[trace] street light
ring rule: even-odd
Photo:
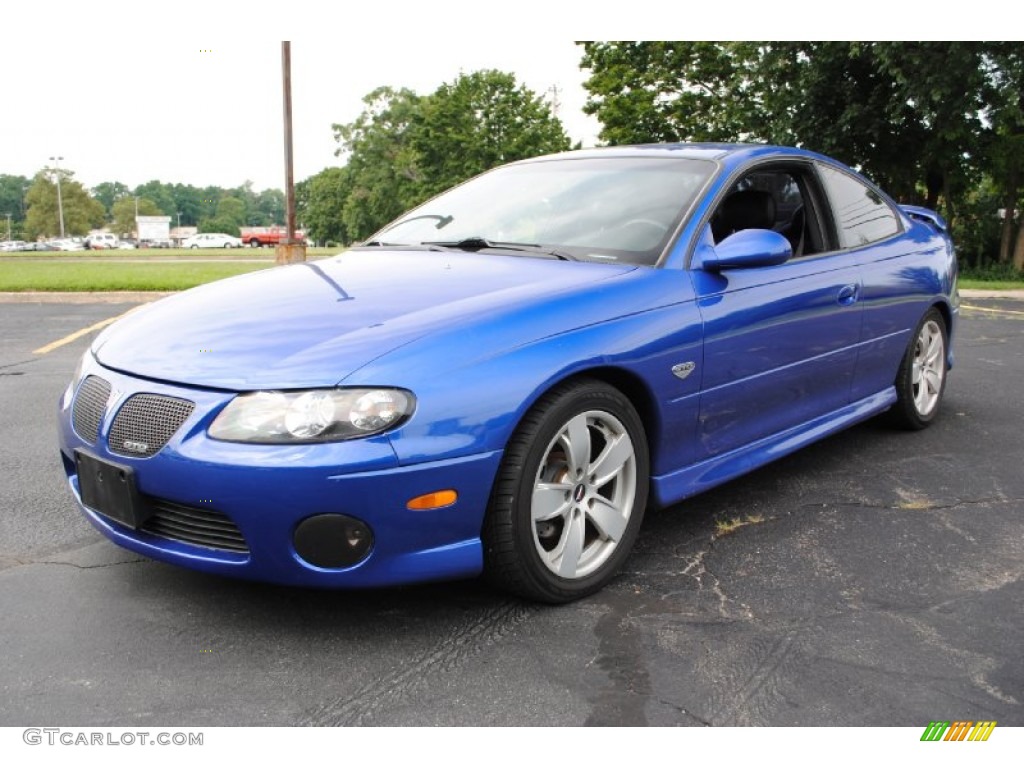
[[[49,159],[54,163],[54,167],[56,178],[58,202],[60,230],[60,236],[63,240],[65,236],[64,218],[63,213],[59,162],[65,159],[61,156],[51,156]]]

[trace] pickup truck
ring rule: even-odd
[[[286,239],[286,227],[273,226],[275,227],[244,227],[240,229],[240,237],[243,242],[251,247],[275,246]],[[305,234],[300,231],[295,231],[295,241],[299,243],[305,243]]]

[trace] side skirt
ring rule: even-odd
[[[827,436],[884,411],[896,402],[895,386],[858,401],[830,414],[812,420],[744,447],[668,474],[652,478],[652,497],[659,506],[668,506],[721,484],[733,478],[751,471],[798,450]]]

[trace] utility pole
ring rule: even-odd
[[[12,213],[6,213],[7,223],[7,235],[6,240],[9,241],[11,240],[11,225]]]
[[[58,204],[59,216],[60,236],[63,240],[65,236],[65,232],[63,211],[62,202],[61,183],[59,162],[65,159],[61,156],[51,156],[49,159],[54,163],[56,180]]]
[[[286,219],[286,229],[285,240],[276,247],[276,263],[281,264],[305,261],[305,245],[295,240],[295,205],[292,128],[291,79],[290,41],[282,41],[283,110],[284,128]]]
[[[559,94],[561,90],[557,84],[554,84],[547,89],[547,91],[550,95],[550,107],[552,116],[556,118],[558,117],[561,105]]]

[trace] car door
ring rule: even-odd
[[[851,395],[853,401],[869,397],[893,386],[897,370],[913,330],[935,295],[941,291],[941,277],[935,269],[935,252],[944,248],[942,238],[904,238],[903,222],[891,203],[863,180],[833,166],[820,164],[817,170],[836,216],[835,221],[839,245],[859,261],[863,285],[860,300],[864,317],[859,352]]]
[[[858,301],[861,285],[856,257],[836,250],[830,210],[815,173],[808,164],[759,167],[743,175],[725,196],[704,231],[690,268],[704,327],[703,375],[698,429],[701,459],[721,455],[821,418],[847,406],[860,336],[861,313]],[[718,270],[703,268],[704,256],[733,231],[750,228],[774,229],[789,239],[795,255],[783,264]],[[774,208],[752,216],[734,213],[736,194],[758,203],[745,208]],[[774,206],[767,206],[766,193],[772,195]]]

